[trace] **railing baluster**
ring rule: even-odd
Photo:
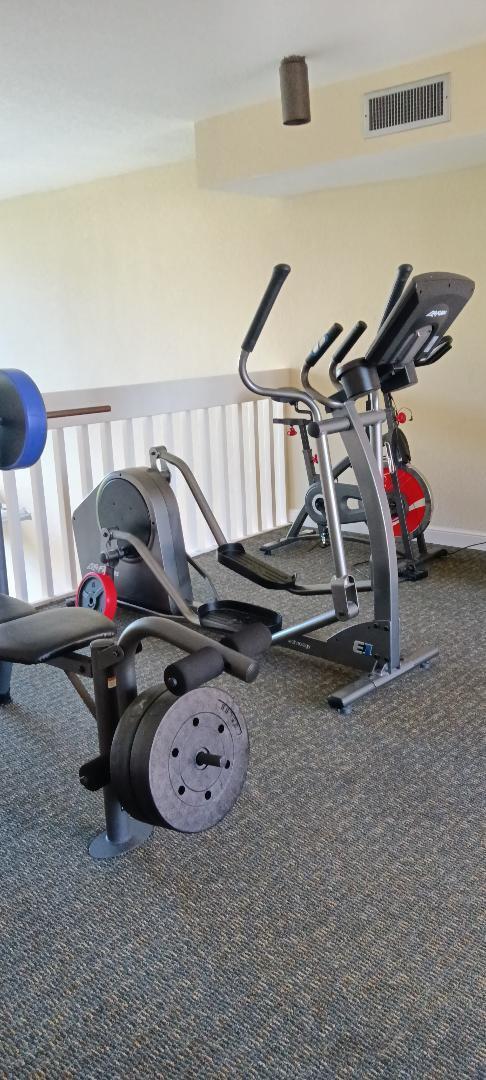
[[[30,470],[30,474],[33,502],[33,518],[36,541],[36,548],[39,566],[39,570],[42,598],[52,597],[54,593],[53,578],[50,546],[42,466],[41,458]]]
[[[224,411],[222,406],[217,406],[208,410],[211,470],[211,483],[213,504],[212,509],[224,533],[228,533],[227,500],[227,473],[225,453]]]
[[[244,464],[244,496],[246,527],[246,536],[254,535],[259,532],[258,499],[256,456],[256,444],[257,438],[255,406],[253,402],[247,402],[242,405],[243,460]]]
[[[59,428],[52,431],[52,435],[60,521],[61,540],[65,573],[68,587],[75,588],[77,581],[76,561],[71,520],[71,510],[64,433],[63,429]]]
[[[169,452],[176,453],[173,426],[173,414],[167,414],[157,418],[158,422],[156,425],[156,441],[157,445],[164,445]],[[185,482],[179,472],[176,468],[170,468],[171,478],[171,485],[178,501]]]
[[[275,527],[286,525],[288,521],[286,491],[286,470],[284,436],[284,424],[273,424],[273,473],[275,504]],[[282,418],[284,411],[283,404],[279,402],[273,402],[273,418]]]
[[[181,483],[178,489],[178,497],[186,548],[190,555],[196,551],[198,546],[197,539],[196,505],[185,482],[181,477]],[[193,469],[192,439],[191,420],[192,414],[188,412],[173,413],[173,432],[175,453],[187,462],[189,466]],[[199,481],[199,467],[194,474]]]
[[[244,535],[243,508],[242,463],[241,446],[241,421],[239,405],[234,404],[225,407],[226,435],[226,459],[228,463],[229,483],[228,487],[229,505],[229,540],[241,540]]]
[[[149,451],[154,444],[154,425],[152,416],[148,416],[143,419],[143,438],[145,449],[145,459],[148,460]]]
[[[14,595],[23,600],[28,600],[28,593],[24,551],[16,477],[14,471],[3,472],[3,480],[6,508],[6,525],[12,563],[14,583]]]
[[[124,464],[126,468],[133,467],[135,464],[135,451],[133,425],[132,419],[127,419],[122,422],[122,432],[123,446]]]
[[[267,398],[257,402],[258,426],[259,468],[261,524],[263,531],[271,529],[274,525],[272,489],[272,476],[270,403]]]
[[[77,428],[77,445],[79,460],[82,497],[85,498],[93,488],[93,477],[89,433],[89,429],[88,425],[82,425]]]
[[[100,426],[100,434],[102,461],[103,475],[106,475],[114,470],[113,444],[112,437],[111,423],[107,421],[102,423]]]
[[[197,479],[202,490],[210,505],[212,500],[211,481],[211,472],[209,448],[208,423],[208,417],[207,410],[199,409],[191,413],[192,420],[193,452],[198,474]],[[197,548],[201,551],[206,551],[214,547],[215,541],[203,518],[202,514],[196,511]]]

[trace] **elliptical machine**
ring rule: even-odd
[[[380,466],[383,424],[387,414],[378,407],[377,394],[416,383],[415,359],[429,354],[470,297],[475,287],[470,279],[444,274],[421,275],[412,281],[387,318],[366,356],[339,364],[332,373],[341,389],[329,399],[318,394],[307,379],[311,367],[323,356],[342,329],[334,323],[308,359],[306,377],[309,389],[286,387],[271,389],[257,384],[248,373],[247,363],[291,267],[277,265],[241,348],[239,370],[242,381],[251,392],[291,405],[302,403],[312,416],[309,433],[316,443],[321,484],[335,572],[329,584],[305,586],[290,575],[247,552],[242,543],[228,543],[188,465],[162,447],[151,450],[152,468],[111,473],[76,512],[74,527],[81,565],[86,567],[81,539],[89,516],[96,521],[104,561],[120,584],[120,567],[133,596],[138,594],[137,584],[145,573],[163,591],[167,614],[221,631],[230,611],[232,633],[221,641],[231,641],[231,648],[250,656],[264,652],[273,643],[355,669],[360,675],[346,687],[329,695],[329,705],[346,712],[356,700],[416,667],[425,667],[438,651],[433,647],[401,658],[396,555],[391,519]],[[175,520],[175,498],[171,490],[168,464],[179,468],[216,542],[218,563],[264,588],[305,596],[330,594],[333,606],[327,611],[285,628],[280,614],[233,601],[212,601],[196,611],[171,573],[187,567],[187,558],[177,526],[174,544],[168,541],[167,524]],[[341,434],[356,477],[368,521],[374,582],[357,582],[349,572],[346,561],[328,441],[333,434]],[[359,611],[358,590],[373,591],[373,618],[354,623]],[[312,637],[315,631],[338,622],[350,622],[325,641]],[[370,408],[359,413],[355,401],[370,394]],[[345,356],[358,337],[356,329],[348,336]],[[331,416],[323,420],[317,401],[322,402]],[[91,606],[88,592],[80,599]]]
[[[383,481],[390,508],[394,537],[400,545],[397,549],[399,579],[417,581],[427,576],[426,562],[448,555],[446,549],[440,547],[429,552],[424,535],[432,517],[433,501],[431,489],[423,474],[411,465],[411,456],[408,441],[400,426],[406,421],[406,413],[398,411],[391,393],[387,391],[383,395],[386,420],[383,442]],[[319,477],[316,471],[317,457],[311,449],[307,428],[312,417],[297,404],[296,413],[289,418],[275,418],[272,422],[287,425],[289,435],[300,435],[308,485],[303,504],[284,537],[262,544],[260,549],[266,556],[300,541],[319,541],[324,548],[328,545],[329,539],[324,503]],[[333,470],[342,528],[367,523],[358,484],[341,479],[350,469],[349,456],[336,463]],[[411,264],[403,264],[398,267],[396,278],[380,323],[381,327],[399,298],[412,272]],[[452,348],[452,338],[446,337],[439,341],[428,357],[417,361],[418,366],[431,365]],[[331,375],[352,346],[346,338],[335,354],[330,370]],[[366,328],[366,323],[358,322],[352,332],[351,344],[355,344]],[[303,385],[307,362],[315,363],[314,351],[309,354],[302,371]],[[353,535],[354,542],[367,543],[367,539]],[[306,528],[308,520],[313,524]],[[335,386],[340,389],[334,377]]]

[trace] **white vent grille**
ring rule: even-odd
[[[394,132],[445,122],[450,119],[449,75],[445,74],[412,83],[405,84],[366,94],[363,101],[364,125],[364,137],[375,137]]]

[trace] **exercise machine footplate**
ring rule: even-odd
[[[255,623],[263,624],[273,633],[282,628],[282,614],[267,608],[239,601],[223,600],[211,600],[201,605],[198,609],[198,615],[201,626],[205,628],[229,634],[237,632],[243,628]]]

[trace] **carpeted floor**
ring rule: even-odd
[[[254,686],[224,680],[246,712],[251,734],[251,764],[246,789],[234,811],[215,830],[194,837],[159,831],[143,849],[107,864],[93,863],[86,854],[87,841],[102,824],[101,797],[85,792],[77,782],[78,766],[97,751],[93,721],[58,670],[16,668],[12,685],[16,703],[1,711],[0,808],[2,879],[0,903],[0,1077],[99,1078],[163,1077],[319,1080],[326,1078],[485,1078],[482,1056],[480,828],[484,805],[481,737],[486,709],[486,554],[466,552],[434,564],[427,581],[400,585],[404,647],[439,642],[441,654],[429,671],[415,672],[362,702],[345,718],[327,708],[326,694],[347,680],[344,671],[283,650],[273,650]],[[278,565],[296,567],[311,581],[330,575],[328,555],[300,548],[280,555]],[[140,660],[140,687],[161,679],[161,646],[149,643]],[[223,594],[262,600],[262,592],[226,573]],[[300,600],[287,597],[281,607],[287,615],[304,613]],[[305,601],[305,614],[319,611],[318,600]],[[364,558],[362,546],[349,549],[356,560]]]

